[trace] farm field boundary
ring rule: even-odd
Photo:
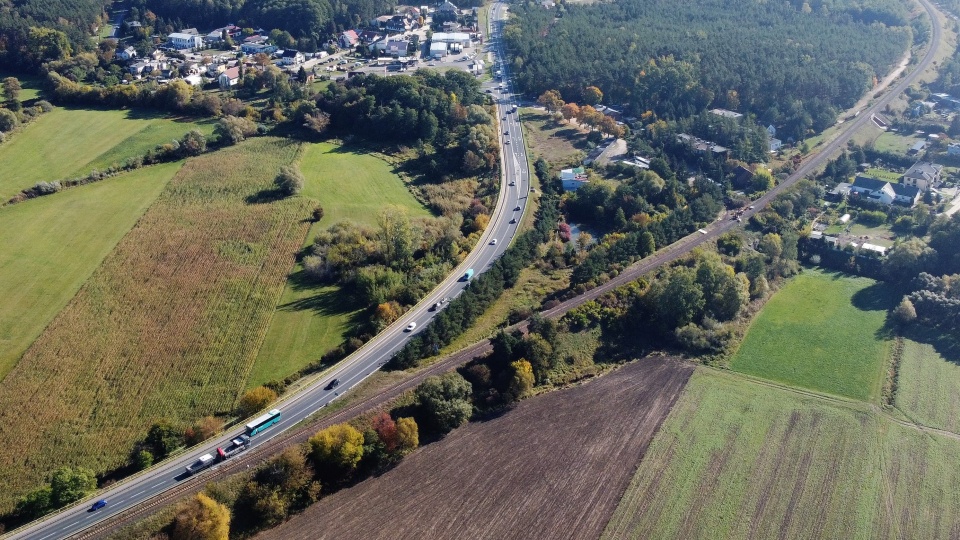
[[[133,228],[25,354],[0,387],[0,484],[6,487],[0,498],[0,510],[10,510],[14,498],[37,486],[48,473],[60,466],[86,466],[101,474],[124,464],[132,447],[152,423],[164,419],[173,423],[192,422],[203,415],[228,413],[234,408],[308,225],[310,202],[305,198],[273,199],[273,180],[281,166],[293,162],[300,144],[264,137],[188,161]],[[23,422],[18,414],[31,410],[31,422]]]
[[[730,367],[734,370],[788,384],[866,401],[876,401],[880,392],[892,335],[885,326],[887,310],[896,302],[894,296],[887,286],[871,279],[828,273],[817,270],[807,270],[791,280],[769,300],[749,328],[739,349],[730,361]]]
[[[179,121],[165,116],[116,110],[82,109],[59,107],[42,115],[0,147],[0,168],[4,173],[0,178],[0,202],[5,202],[21,190],[32,186],[39,182],[63,180],[75,176],[84,176],[95,168],[105,168],[133,156],[141,155],[159,145],[179,138],[192,129],[197,129],[208,135],[213,131],[213,122]]]
[[[595,538],[601,531],[644,450],[681,391],[694,367],[671,359],[646,358],[591,382],[522,401],[513,411],[492,420],[469,424],[404,459],[397,467],[377,478],[371,479],[326,498],[284,524],[257,537],[262,539],[353,538],[421,538],[425,531],[438,538]]]
[[[653,441],[602,538],[609,539],[663,537],[706,538],[826,537],[841,538],[949,538],[952,524],[960,518],[960,475],[950,464],[960,456],[960,441],[903,426],[881,415],[859,410],[860,404],[846,405],[758,384],[735,374],[701,369],[695,373],[677,405]]]
[[[0,288],[5,292],[0,297],[0,381],[11,370],[24,352],[59,311],[66,305],[101,262],[153,202],[182,164],[171,163],[131,172],[78,190],[73,190],[33,200],[28,203],[0,208],[0,230],[7,232],[0,236]]]

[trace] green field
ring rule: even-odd
[[[341,343],[347,331],[355,323],[351,320],[362,313],[338,287],[311,284],[303,279],[298,265],[291,276],[275,312],[266,338],[247,382],[248,388],[276,379],[282,379],[320,358],[323,354]],[[307,181],[301,195],[318,201],[324,209],[326,217],[312,226],[305,245],[311,243],[314,235],[322,229],[345,219],[376,227],[378,212],[387,205],[402,206],[414,217],[429,216],[429,212],[418,203],[386,162],[371,155],[356,153],[342,147],[323,143],[306,146],[301,161],[301,169]]]
[[[21,190],[42,181],[51,181],[86,175],[94,168],[104,168],[133,156],[140,155],[160,144],[179,138],[192,129],[199,129],[207,134],[212,133],[213,124],[174,120],[168,117],[117,110],[74,109],[60,107],[44,114],[0,147],[0,201],[5,201]]]
[[[863,400],[875,400],[879,395],[889,348],[889,339],[884,327],[887,310],[896,302],[891,292],[882,284],[869,279],[809,270],[787,282],[783,288],[772,297],[750,327],[740,348],[731,361],[731,368],[738,371],[810,389]]]
[[[874,146],[877,151],[894,153],[899,154],[906,155],[913,145],[924,139],[922,139],[911,136],[907,136],[887,131],[879,135],[875,141]]]
[[[29,412],[29,421],[0,421],[0,512],[9,511],[15,498],[34,488],[58,466],[86,466],[100,475],[126,463],[135,442],[143,438],[152,423],[164,418],[180,428],[210,414],[229,416],[243,389],[307,229],[311,204],[300,197],[275,199],[273,181],[281,167],[295,161],[301,144],[287,140],[263,137],[187,160],[152,204],[30,346],[0,385],[0,411]],[[68,246],[72,236],[67,232],[61,239]]]
[[[412,196],[387,162],[372,155],[361,153],[349,148],[325,143],[307,145],[302,156],[300,167],[307,180],[302,195],[319,201],[325,211],[325,217],[319,224],[325,228],[340,221],[352,221],[372,226],[376,225],[379,212],[388,204],[405,208],[411,217],[430,216],[429,212]]]
[[[847,404],[767,386],[731,374],[702,369],[695,374],[646,453],[605,532],[603,539],[640,538],[848,538],[950,538],[960,518],[960,472],[955,465],[960,456],[960,441],[932,435],[893,422],[856,403]]]
[[[897,390],[895,398],[895,406],[912,420],[921,424],[953,432],[960,433],[960,357],[956,353],[955,347],[943,346],[941,340],[925,340],[921,342],[905,339],[902,359],[900,365]]]
[[[180,167],[182,163],[171,163],[138,170],[77,189],[70,190],[0,209],[0,251],[0,289],[6,292],[0,296],[0,379],[2,379],[50,321],[67,303],[115,245],[140,217]]]

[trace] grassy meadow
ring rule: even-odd
[[[229,412],[242,391],[305,233],[311,205],[305,198],[272,199],[273,181],[280,167],[295,160],[300,143],[260,137],[234,147],[188,160],[151,206],[23,356],[0,386],[0,485],[6,486],[0,498],[0,511],[10,510],[14,498],[35,487],[56,467],[81,465],[103,473],[124,463],[131,448],[153,422],[163,419],[176,423],[191,422],[204,415]],[[15,418],[30,410],[30,422]]]
[[[6,292],[0,296],[0,380],[9,372],[23,353],[53,318],[70,300],[122,237],[128,232],[181,166],[181,163],[170,163],[134,171],[96,183],[0,209],[0,251],[0,289]]]
[[[879,395],[889,350],[889,339],[884,327],[887,311],[896,301],[891,292],[882,284],[870,279],[808,270],[787,282],[785,286],[771,298],[751,325],[739,349],[730,362],[733,370],[813,390],[864,400],[875,400]]]
[[[149,113],[115,110],[78,109],[58,107],[43,115],[10,138],[0,149],[0,201],[5,201],[20,191],[42,181],[55,181],[88,174],[92,170],[120,163],[129,157],[143,154],[159,145],[181,137],[193,128],[208,134],[213,132],[214,123],[182,121]]]
[[[649,448],[602,537],[606,539],[637,538],[948,538],[960,519],[960,473],[954,465],[960,456],[960,442],[902,426],[857,404],[844,403],[776,388],[726,373],[701,370],[695,374]]]
[[[291,275],[274,313],[266,338],[246,384],[251,387],[276,379],[282,379],[320,358],[325,352],[339,345],[361,311],[338,286],[313,284],[303,278],[299,264]],[[310,244],[316,233],[340,221],[352,221],[376,228],[379,211],[387,205],[403,206],[412,217],[429,216],[428,212],[410,193],[388,163],[374,156],[355,152],[350,149],[326,143],[306,145],[299,164],[306,180],[301,196],[324,207],[325,216],[321,221],[313,224],[304,245]]]
[[[905,338],[903,353],[899,369],[898,384],[894,405],[913,421],[932,427],[960,433],[960,357],[956,353],[956,349],[948,346],[934,346],[942,344],[942,340],[929,340],[917,341]]]

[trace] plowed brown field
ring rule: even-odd
[[[388,473],[326,498],[283,525],[260,535],[258,539],[451,539],[573,539],[598,538],[652,438],[689,378],[693,367],[675,360],[644,359],[587,384],[529,399],[504,416],[460,428],[441,441],[421,449]]]

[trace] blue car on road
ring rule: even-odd
[[[96,501],[91,507],[90,511],[96,511],[103,508],[107,506],[108,502],[105,498],[100,500]]]

